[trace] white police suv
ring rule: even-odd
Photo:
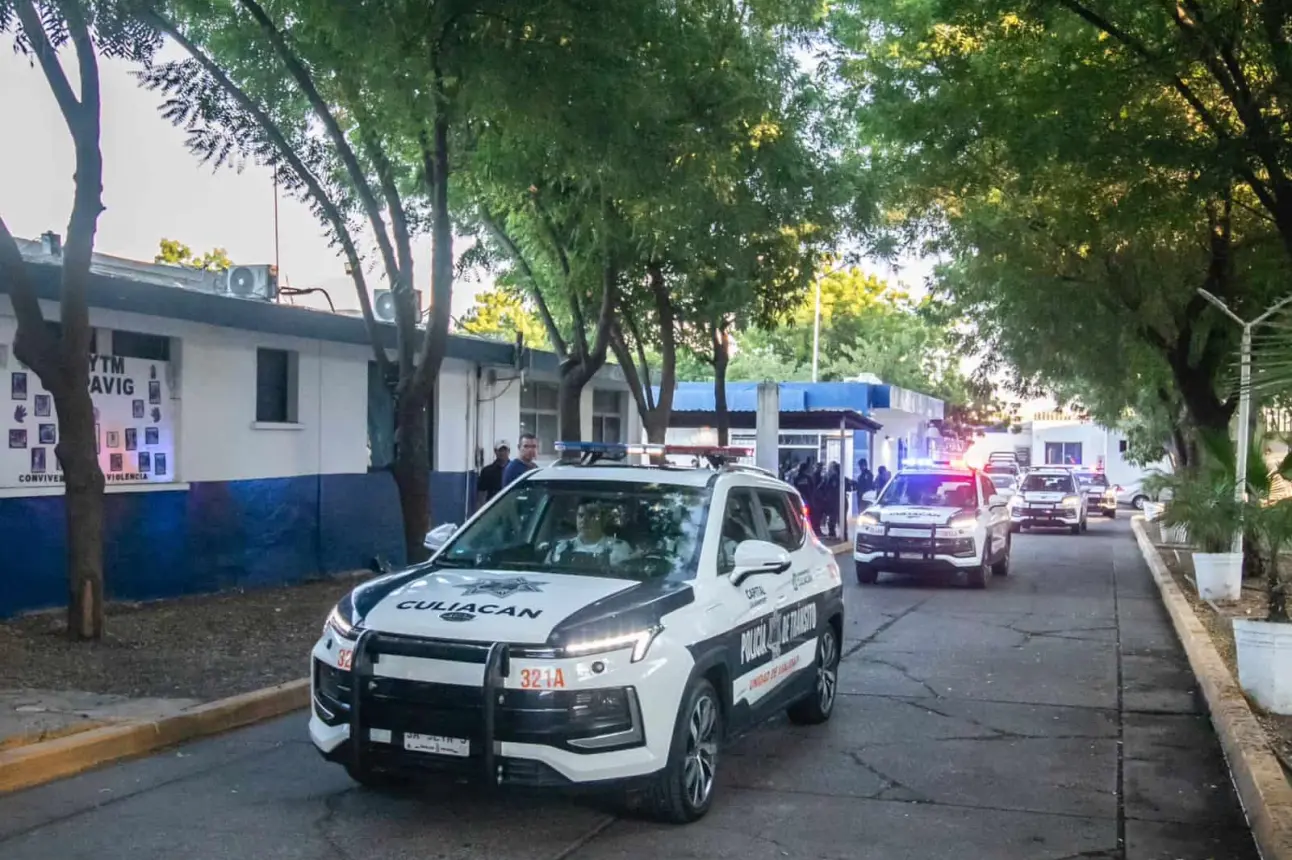
[[[1074,536],[1088,529],[1088,498],[1072,468],[1060,465],[1033,467],[1023,478],[1016,493],[1008,502],[1013,529],[1017,531],[1034,527],[1045,528],[1067,528]]]
[[[573,444],[561,446],[567,461],[525,474],[456,529],[441,527],[429,536],[436,549],[429,561],[367,581],[338,602],[312,652],[310,737],[322,754],[365,785],[435,771],[499,785],[623,787],[663,819],[680,823],[697,819],[710,809],[722,745],[781,710],[796,724],[828,721],[834,706],[844,607],[839,566],[804,521],[802,500],[793,488],[760,469],[728,463],[735,449]],[[705,456],[706,468],[605,462],[635,453]]]
[[[874,584],[880,571],[903,573],[964,572],[970,587],[985,588],[988,573],[1000,576],[1008,575],[1011,550],[1010,520],[1003,497],[984,473],[948,462],[917,461],[909,467],[900,469],[878,495],[867,493],[862,500],[870,504],[858,518],[854,554],[858,583]]]

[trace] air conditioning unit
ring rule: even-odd
[[[260,265],[239,265],[233,266],[218,275],[216,283],[216,291],[230,296],[267,301],[274,301],[278,295],[277,269],[274,265],[264,264]]]
[[[374,290],[373,307],[374,316],[379,321],[393,323],[396,317],[394,293],[387,289]],[[422,290],[413,290],[415,306],[419,313],[422,306]]]

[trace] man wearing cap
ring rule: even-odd
[[[496,441],[494,448],[495,460],[480,469],[477,482],[477,507],[484,504],[501,490],[503,486],[503,472],[509,461],[510,451],[508,441],[500,439]]]

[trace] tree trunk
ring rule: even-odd
[[[581,403],[582,390],[595,374],[597,368],[589,369],[587,362],[570,362],[562,365],[558,391],[558,436],[560,441],[571,442],[582,442]]]
[[[649,444],[663,445],[666,441],[670,414],[658,407],[647,416],[643,416],[643,423]]]
[[[729,343],[726,337],[725,329],[716,326],[713,332],[713,342],[715,409],[717,420],[718,446],[725,446],[729,445],[730,423],[725,388],[725,384],[729,359]]]
[[[1271,622],[1287,623],[1291,620],[1288,613],[1286,587],[1282,579],[1278,558],[1280,547],[1275,547],[1267,567],[1266,575],[1268,599],[1268,609],[1267,620]]]
[[[83,360],[71,361],[63,383],[52,390],[59,422],[60,438],[55,452],[64,474],[67,558],[69,578],[68,619],[69,635],[75,639],[101,639],[104,633],[103,518],[105,479],[95,454],[95,428],[92,402],[88,388],[88,354]]]
[[[396,397],[395,457],[392,468],[399,495],[407,562],[413,564],[424,560],[429,556],[423,542],[430,523],[430,500],[429,489],[431,465],[428,439],[429,433],[428,398],[414,396],[404,397],[402,393]]]

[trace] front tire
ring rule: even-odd
[[[698,678],[691,684],[675,728],[669,763],[648,791],[647,805],[657,819],[668,823],[681,824],[690,823],[704,816],[712,804],[719,751],[722,735],[722,714],[719,696],[712,683],[704,678]]]
[[[1012,545],[1012,541],[1007,539],[1005,551],[1001,559],[991,566],[991,572],[993,576],[1002,577],[1007,576],[1009,572]]]
[[[1078,523],[1070,526],[1070,531],[1072,535],[1079,535],[1082,531],[1082,523]]]
[[[1131,505],[1135,510],[1142,511],[1147,500],[1147,496],[1142,495],[1138,495],[1133,498]]]
[[[967,583],[970,588],[975,589],[982,589],[986,587],[988,572],[990,568],[986,560],[986,553],[984,552],[983,560],[976,568],[972,569],[967,572]]]
[[[872,565],[856,562],[856,575],[858,583],[862,585],[874,584],[877,580],[878,572]]]
[[[828,624],[818,643],[816,667],[816,683],[812,694],[790,706],[786,713],[791,722],[800,725],[816,725],[828,721],[832,713],[836,697],[839,664],[841,653],[833,625]]]

